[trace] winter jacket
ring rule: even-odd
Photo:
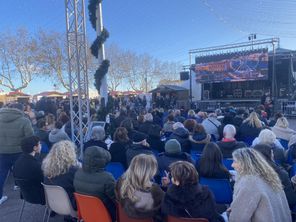
[[[196,185],[189,185],[181,186],[171,185],[168,189],[164,197],[161,207],[162,213],[165,215],[170,215],[175,217],[198,218],[205,218],[209,220],[209,222],[213,222],[224,221],[222,217],[216,212],[214,199],[212,194],[207,187],[198,184]]]
[[[107,144],[103,141],[91,139],[92,140],[90,140],[85,143],[84,142],[84,146],[83,149],[85,153],[85,150],[89,147],[93,146],[97,146],[103,148],[107,150],[108,148],[107,149]]]
[[[288,128],[278,127],[279,126],[275,126],[270,129],[275,133],[275,134],[277,138],[282,139],[289,141],[292,135],[296,135],[296,131],[292,129]]]
[[[169,137],[169,139],[177,139],[180,144],[183,152],[185,152],[189,153],[191,148],[191,144],[189,140],[189,132],[186,128],[180,127],[173,131],[173,132]]]
[[[127,168],[126,153],[127,150],[130,145],[131,147],[131,143],[130,141],[126,143],[124,143],[116,142],[111,144],[109,151],[111,155],[111,162],[120,162],[125,168],[125,169]]]
[[[205,145],[211,141],[211,136],[208,134],[204,133],[200,133],[200,134],[195,133],[191,136],[189,136],[189,139],[191,143],[191,150],[193,150],[201,153],[202,152]]]
[[[283,190],[278,191],[274,191],[270,185],[266,183],[263,179],[257,176],[251,175],[247,175],[245,176],[239,177],[235,184],[234,188],[233,201],[230,206],[231,210],[229,220],[229,222],[267,222],[265,221],[274,222],[292,222],[289,206],[285,194]]]
[[[223,158],[232,158],[232,152],[240,148],[247,147],[247,145],[243,142],[238,141],[234,140],[235,141],[224,142],[226,141],[221,141],[217,142],[217,144],[219,147],[223,155]]]
[[[216,140],[219,140],[219,129],[218,131],[220,124],[221,126],[221,122],[216,119],[217,118],[211,117],[206,118],[208,119],[203,120],[202,124],[204,127],[206,132],[211,135],[214,135]]]
[[[262,128],[257,128],[250,125],[249,124],[248,122],[243,122],[239,128],[237,135],[238,134],[237,136],[239,139],[244,141],[244,138],[254,138],[258,136]]]
[[[172,153],[162,152],[164,153],[160,153],[158,157],[157,156],[158,165],[160,172],[169,171],[169,165],[177,161],[187,161],[193,164],[194,166],[194,162],[189,154],[184,152],[176,153]]]
[[[146,146],[144,146],[140,144],[133,144],[127,149],[126,154],[126,158],[128,166],[129,166],[130,163],[133,158],[134,157],[140,154],[143,154],[154,155],[153,151],[148,147]]]
[[[104,170],[105,166],[111,159],[111,155],[107,150],[94,148],[89,147],[91,148],[87,149],[84,155],[84,159],[82,169],[80,169],[75,173],[74,182],[75,191],[82,194],[88,195],[95,196],[102,200],[104,204],[109,211],[113,218],[115,218],[115,195],[114,191],[115,187],[115,180],[113,176],[108,172]]]
[[[134,218],[141,219],[154,217],[155,221],[162,221],[160,211],[161,203],[163,199],[164,195],[164,193],[160,187],[156,184],[152,185],[151,189],[147,190],[136,190],[134,194],[138,199],[135,203],[131,200],[127,198],[123,198],[120,194],[120,191],[124,177],[122,177],[117,181],[115,190],[116,194],[116,198],[119,202],[123,208],[125,212],[129,217]]]
[[[164,148],[165,144],[163,140],[162,142],[160,136],[149,136],[149,138],[147,140],[148,144],[149,144],[151,149],[156,150],[159,152],[164,152]]]
[[[43,187],[41,183],[42,183],[44,179],[42,170],[41,169],[41,164],[31,155],[26,153],[22,153],[21,155],[15,163],[13,170],[13,174],[15,179],[22,179],[25,180],[23,184],[25,187],[25,191],[29,194],[31,203],[44,204],[45,204],[45,198],[44,191]],[[16,184],[20,186],[22,186],[18,184],[18,181],[16,180]]]
[[[24,115],[22,111],[12,108],[1,108],[0,111],[0,154],[9,154],[20,153],[22,152],[21,147],[21,141],[26,137],[28,137],[33,135],[33,131],[30,120],[24,117]]]

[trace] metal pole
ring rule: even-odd
[[[191,65],[191,53],[189,53],[189,74],[190,80],[189,85],[190,83],[189,87],[190,101],[190,109],[192,105],[192,80]]]
[[[103,24],[102,7],[102,3],[101,1],[98,5],[96,12],[96,18],[97,16],[96,25],[97,36],[99,36],[103,30]],[[102,80],[102,81],[100,89],[100,94],[101,98],[104,98],[105,104],[103,105],[106,105],[108,100],[108,89],[107,80],[107,76],[106,74]],[[105,60],[105,52],[104,43],[103,43],[99,53],[98,62],[98,64],[101,64],[102,61]]]

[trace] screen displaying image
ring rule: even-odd
[[[246,51],[231,53],[215,55],[208,56],[196,57],[196,64],[191,67],[191,71],[195,74],[196,81],[200,83],[223,82],[245,81],[254,80],[266,80],[268,77],[268,53],[267,49],[263,49],[259,50]]]

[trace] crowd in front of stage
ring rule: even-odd
[[[78,210],[74,192],[97,197],[103,201],[113,221],[116,221],[116,204],[122,208],[129,218],[151,218],[155,221],[165,221],[166,217],[206,218],[211,222],[219,221],[286,222],[292,221],[291,213],[296,205],[296,193],[294,187],[293,167],[296,160],[296,132],[290,128],[288,120],[280,113],[276,113],[273,118],[268,119],[263,105],[253,109],[238,109],[231,107],[224,110],[186,110],[157,108],[152,110],[130,108],[129,106],[121,106],[119,110],[108,115],[110,119],[105,128],[98,126],[92,127],[90,140],[84,143],[83,154],[79,156],[78,144],[71,142],[71,122],[69,116],[69,105],[66,101],[59,104],[49,100],[42,103],[22,105],[18,103],[5,106],[0,109],[0,206],[10,199],[2,193],[9,170],[11,170],[17,186],[29,195],[33,203],[46,205],[46,200],[42,183],[61,186],[67,193],[73,208]],[[201,182],[210,179],[229,183],[232,201],[228,203],[219,203],[215,191]],[[125,172],[117,179],[105,168],[109,163],[120,162]],[[65,217],[65,221],[76,221],[70,217]],[[226,161],[230,161],[230,166],[226,166]],[[25,180],[26,186],[22,186]],[[83,159],[77,158],[82,155]]]

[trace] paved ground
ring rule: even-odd
[[[19,214],[21,208],[22,202],[19,197],[19,191],[14,191],[13,189],[14,183],[11,174],[6,183],[4,191],[4,194],[8,196],[8,200],[1,205],[0,206],[0,222],[18,222]],[[34,222],[42,222],[45,207],[40,205],[35,205],[27,203],[26,203],[21,221]],[[56,217],[50,218],[50,222],[62,222],[63,218],[60,216],[54,216]]]
[[[4,191],[4,194],[8,196],[8,199],[4,204],[0,205],[0,222],[18,222],[19,214],[21,207],[22,202],[19,197],[19,191],[14,191],[13,188],[13,184],[14,186],[12,175],[11,177],[11,174],[6,183]],[[42,222],[44,210],[45,210],[45,207],[40,205],[34,205],[27,203],[24,209],[24,211],[21,222],[22,221],[37,222]],[[60,216],[56,216],[52,218],[51,217],[50,222],[62,222],[63,218]],[[289,119],[290,127],[295,130],[296,130],[296,119],[291,119],[290,121]]]

